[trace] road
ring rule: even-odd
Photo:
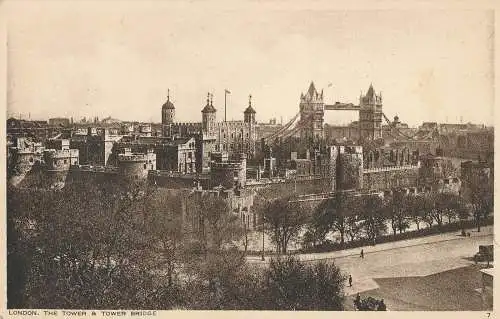
[[[362,260],[359,255],[361,248],[329,253],[298,255],[301,260],[313,262],[313,261],[323,259],[335,262],[346,275],[350,274],[353,279],[353,286],[345,289],[347,295],[353,295],[357,293],[370,292],[380,297],[384,296],[380,288],[387,294],[391,290],[380,286],[382,282],[390,284],[389,279],[394,280],[392,284],[397,285],[407,284],[406,295],[404,290],[398,298],[399,303],[394,301],[392,306],[398,310],[425,310],[429,309],[440,310],[438,306],[425,304],[429,301],[421,301],[421,304],[411,305],[412,301],[418,294],[429,295],[425,285],[430,288],[430,283],[425,284],[423,280],[412,282],[403,282],[401,278],[428,278],[432,275],[473,265],[471,258],[478,250],[479,245],[493,245],[493,226],[483,227],[480,233],[470,229],[471,237],[464,237],[458,236],[458,232],[443,234],[396,242],[364,247],[365,256]],[[453,281],[455,277],[451,274],[442,278]],[[471,285],[477,285],[477,277]],[[431,282],[435,283],[439,279],[434,278]],[[248,261],[258,263],[256,259]],[[348,301],[353,297],[347,297]],[[447,285],[443,283],[443,287]]]

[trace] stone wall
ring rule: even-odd
[[[370,191],[375,191],[388,189],[398,187],[414,187],[418,186],[418,166],[409,167],[402,167],[379,169],[365,170],[363,174],[363,190]]]

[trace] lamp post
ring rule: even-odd
[[[264,222],[264,218],[263,217],[262,224],[262,253],[261,260],[264,261],[265,261],[264,254],[264,224],[265,226]]]

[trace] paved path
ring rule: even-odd
[[[473,265],[471,258],[478,250],[478,245],[488,245],[493,243],[493,225],[481,229],[480,233],[471,229],[467,231],[471,232],[471,238],[459,236],[459,232],[454,232],[407,240],[328,253],[308,254],[298,255],[299,258],[305,261],[326,260],[334,261],[340,268],[343,273],[353,275],[353,286],[349,288],[347,282],[345,291],[347,296],[374,290],[380,288],[376,281],[385,278],[414,277],[427,276],[462,267]],[[259,257],[249,257],[249,262],[262,265],[269,261],[268,257],[265,262],[261,262]],[[365,251],[365,258],[361,259],[359,255],[361,248]]]
[[[427,245],[440,242],[453,241],[470,241],[476,238],[488,237],[488,236],[492,237],[493,231],[493,226],[481,227],[481,232],[478,233],[476,228],[467,230],[467,232],[471,232],[471,238],[466,238],[459,235],[460,231],[456,231],[452,232],[411,239],[379,244],[372,246],[368,246],[331,252],[319,253],[300,254],[294,255],[304,261],[321,260],[336,260],[340,258],[353,257],[359,257],[361,249],[364,249],[365,259],[372,253],[415,246]],[[250,256],[246,258],[250,262],[263,263],[260,256]],[[268,262],[271,257],[265,257],[265,262]]]

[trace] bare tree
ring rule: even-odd
[[[144,199],[144,231],[150,238],[148,244],[150,251],[155,258],[150,265],[155,268],[161,268],[165,267],[167,271],[168,285],[172,287],[175,268],[176,264],[180,261],[186,226],[183,222],[181,196],[156,189],[155,189]]]
[[[362,220],[361,226],[367,236],[369,240],[375,243],[377,238],[385,233],[387,229],[387,227],[385,223],[386,219],[384,215],[384,203],[382,199],[378,196],[367,196],[362,199],[362,203],[363,211]]]
[[[196,194],[190,198],[190,203],[189,208],[199,221],[200,233],[200,237],[204,250],[220,250],[226,244],[232,245],[235,240],[241,239],[243,232],[243,228],[238,216],[232,213],[227,200],[215,194]]]
[[[305,225],[309,218],[306,212],[302,210],[297,202],[292,201],[291,197],[272,200],[263,209],[263,217],[272,240],[276,246],[277,254],[286,253],[288,245],[291,239],[297,238],[301,229]]]

